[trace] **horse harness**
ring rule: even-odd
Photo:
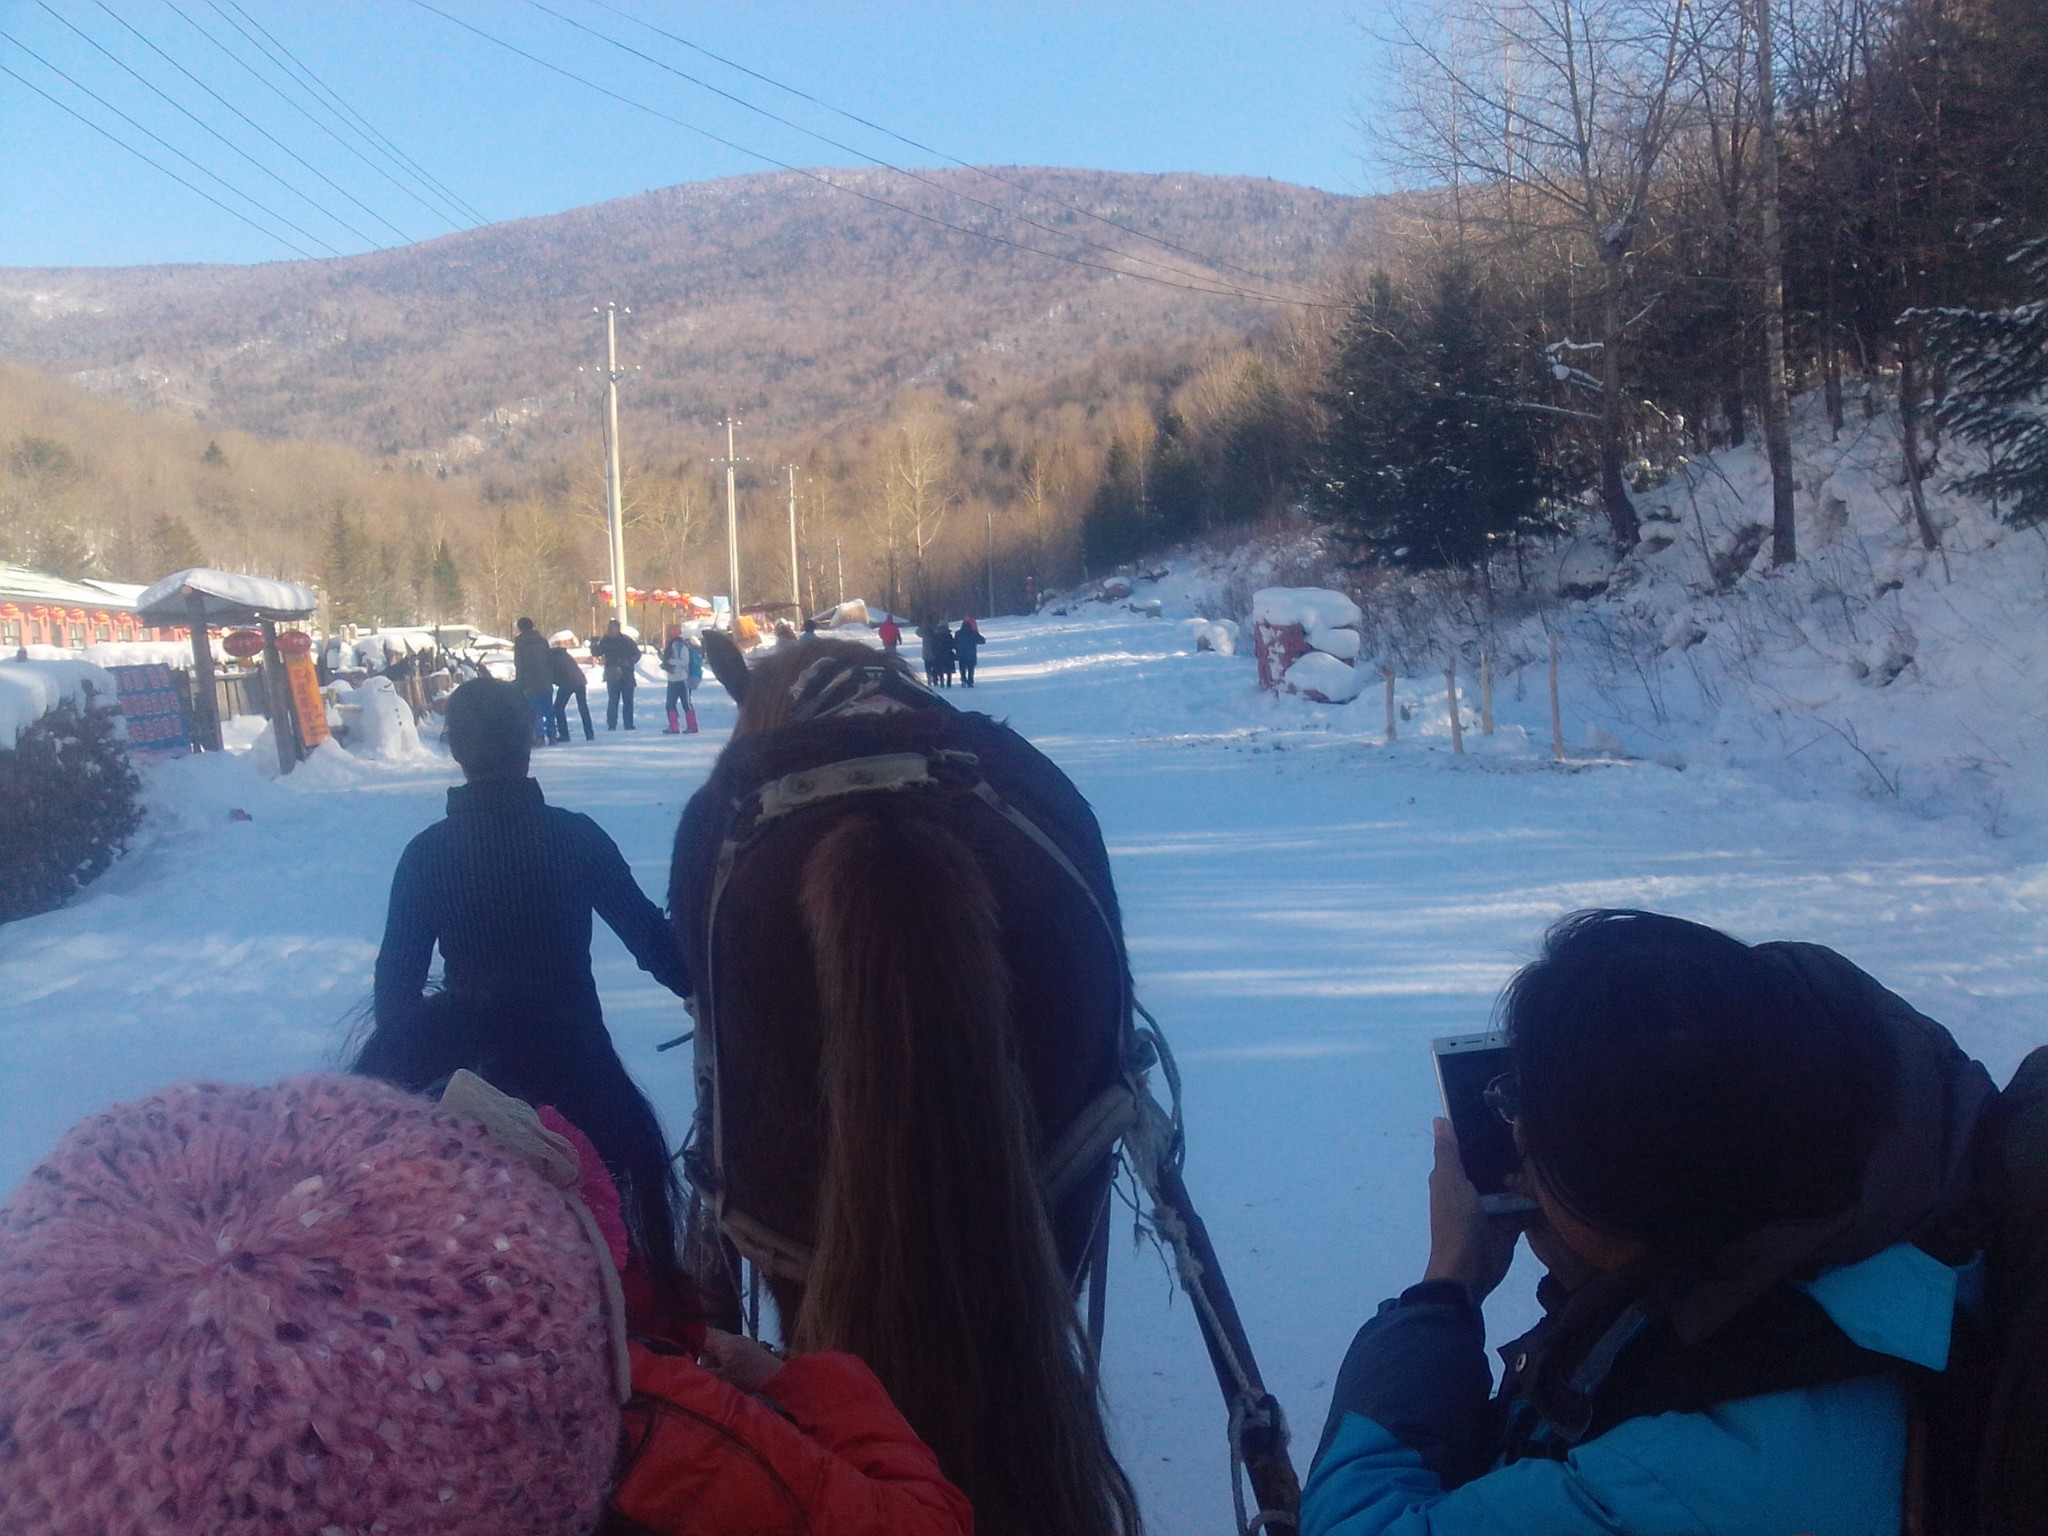
[[[692,1007],[697,1105],[683,1161],[695,1192],[708,1200],[715,1228],[758,1272],[800,1283],[808,1274],[812,1250],[732,1203],[724,1173],[724,1107],[718,1061],[716,938],[723,896],[740,859],[786,816],[837,800],[877,795],[948,794],[977,802],[1036,846],[1078,888],[1103,927],[1117,961],[1121,1042],[1116,1080],[1090,1100],[1042,1154],[1036,1176],[1048,1216],[1089,1171],[1118,1147],[1149,1200],[1152,1231],[1172,1253],[1177,1277],[1189,1295],[1227,1406],[1239,1531],[1295,1530],[1298,1489],[1286,1451],[1288,1433],[1280,1405],[1265,1389],[1201,1223],[1188,1202],[1180,1174],[1185,1152],[1179,1072],[1159,1026],[1134,996],[1120,928],[1088,876],[1048,832],[990,783],[978,754],[941,746],[840,759],[774,777],[731,801],[704,918],[704,972]],[[792,723],[955,707],[901,670],[881,665],[846,667],[828,655],[800,671],[789,688]],[[1109,1208],[1107,1191],[1071,1284],[1087,1281],[1090,1364],[1099,1365],[1105,1317]],[[1152,1094],[1146,1078],[1156,1064],[1167,1082],[1170,1110]],[[1241,1478],[1248,1473],[1257,1503],[1247,1512]]]
[[[1145,1090],[1144,1074],[1162,1055],[1163,1042],[1131,1028],[1133,1001],[1118,928],[1091,882],[1052,836],[999,793],[982,771],[978,754],[940,747],[843,759],[782,775],[735,799],[728,813],[705,917],[705,973],[693,1006],[697,1111],[685,1163],[694,1186],[708,1197],[716,1224],[743,1257],[765,1274],[801,1283],[809,1272],[810,1248],[745,1211],[730,1200],[724,1165],[724,1110],[718,1065],[716,934],[724,895],[738,862],[772,827],[791,814],[841,799],[874,795],[943,793],[978,803],[1024,836],[1074,884],[1098,918],[1118,959],[1122,1043],[1117,1081],[1090,1100],[1044,1152],[1036,1176],[1049,1213],[1098,1162],[1138,1128],[1147,1105],[1166,1122],[1152,1132],[1163,1153],[1179,1160],[1178,1073],[1172,1074],[1176,1112],[1168,1117]],[[883,666],[839,668],[829,656],[803,670],[790,686],[793,722],[955,706],[901,671]],[[1106,1222],[1100,1222],[1081,1272],[1098,1268],[1093,1251],[1106,1243]],[[1091,1294],[1091,1323],[1100,1313]],[[1099,1322],[1090,1343],[1099,1348]]]

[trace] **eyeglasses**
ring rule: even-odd
[[[1481,1093],[1482,1102],[1504,1121],[1512,1126],[1519,1118],[1520,1106],[1517,1080],[1513,1072],[1505,1072],[1490,1080]]]

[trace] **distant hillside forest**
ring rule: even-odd
[[[1637,545],[1661,484],[1701,450],[1757,439],[1776,468],[1772,517],[1747,552],[1792,561],[1819,490],[1792,481],[1788,397],[1812,389],[1839,433],[1898,403],[1901,515],[1930,552],[1942,539],[1920,487],[1957,471],[1947,438],[1972,442],[1973,484],[2017,522],[2048,516],[2048,91],[2048,7],[2021,0],[1443,0],[1396,39],[1397,80],[1373,119],[1377,153],[1425,190],[1317,225],[1345,254],[1316,277],[1314,239],[1261,268],[1259,226],[1243,206],[1210,231],[1242,267],[1323,286],[1304,304],[1267,307],[1094,275],[1062,291],[1103,325],[995,331],[992,317],[1045,299],[1037,273],[864,222],[866,250],[830,254],[827,303],[845,357],[808,348],[754,296],[751,333],[721,316],[718,345],[747,378],[724,398],[740,413],[742,601],[788,598],[787,466],[794,466],[803,605],[859,595],[909,613],[1003,610],[1171,543],[1303,514],[1334,525],[1360,565],[1443,571],[1486,591],[1518,571],[1527,545],[1590,518],[1620,555]],[[14,559],[143,580],[176,551],[324,582],[336,618],[406,620],[455,599],[487,626],[527,612],[549,625],[587,623],[590,585],[605,570],[597,393],[586,386],[464,458],[376,442],[376,392],[359,392],[353,451],[265,444],[202,424],[137,416],[13,369],[0,376],[0,533]],[[683,411],[666,385],[630,376],[622,386],[629,576],[641,585],[723,591],[726,549],[713,395]],[[138,275],[57,275],[46,287],[79,313],[71,341],[101,347],[146,309]],[[783,242],[767,286],[792,305],[802,300],[803,245]],[[209,399],[203,413],[311,409],[304,399]],[[82,382],[112,388],[49,332],[37,343]],[[458,356],[450,301],[439,308],[443,363]],[[348,396],[329,376],[318,407],[332,423]],[[734,241],[747,246],[749,208],[726,198]],[[9,350],[35,326],[14,308]],[[914,340],[891,308],[915,300]]]

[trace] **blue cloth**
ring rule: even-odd
[[[1899,1381],[1880,1375],[1726,1402],[1700,1413],[1666,1413],[1629,1420],[1556,1460],[1536,1457],[1498,1466],[1455,1487],[1454,1468],[1485,1466],[1489,1382],[1481,1315],[1457,1285],[1431,1281],[1389,1302],[1360,1330],[1338,1376],[1330,1422],[1304,1492],[1302,1536],[1479,1536],[1484,1533],[1554,1536],[1625,1532],[1632,1536],[1751,1536],[1778,1532],[1822,1536],[1893,1536],[1900,1528],[1907,1411]],[[1846,1335],[1863,1347],[1922,1364],[1945,1360],[1956,1292],[1955,1272],[1903,1243],[1867,1260],[1825,1273],[1806,1288]]]

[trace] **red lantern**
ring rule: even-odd
[[[289,656],[310,654],[313,644],[311,636],[304,631],[294,630],[281,631],[277,636],[276,647],[280,655]]]
[[[263,637],[258,631],[247,629],[238,629],[227,634],[222,643],[223,650],[231,657],[246,660],[259,655],[264,649]]]

